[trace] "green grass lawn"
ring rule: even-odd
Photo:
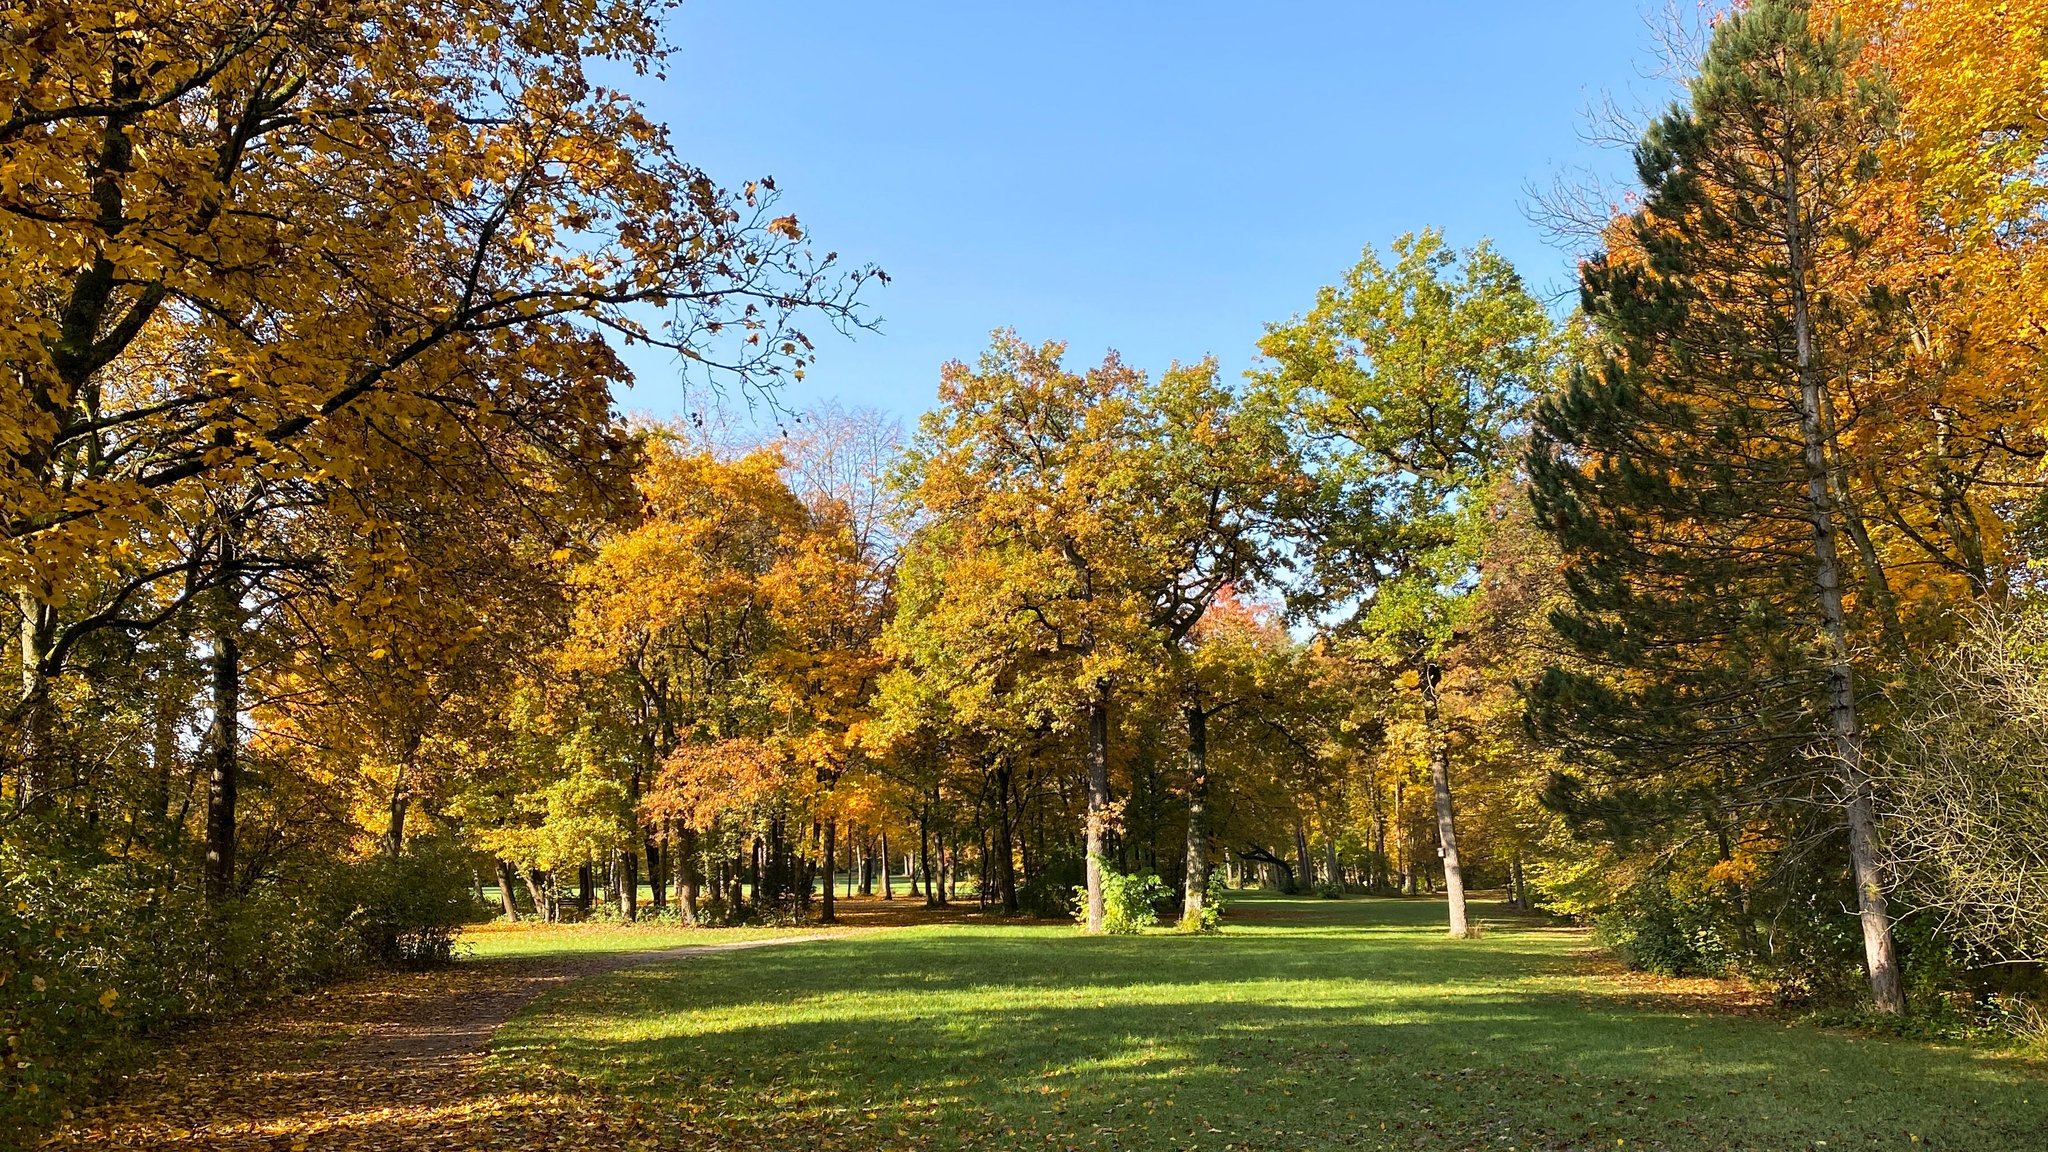
[[[648,924],[549,924],[526,921],[516,924],[492,923],[468,927],[458,938],[457,953],[461,958],[483,960],[542,958],[553,956],[656,950],[816,933],[816,927],[804,929],[749,927],[714,929]]]
[[[983,1148],[1250,1149],[1938,1148],[2048,1150],[2048,1081],[2039,1066],[1977,1052],[1636,1002],[1644,996],[1586,972],[1579,934],[1494,919],[1483,939],[1455,943],[1440,936],[1440,905],[1418,901],[1256,899],[1237,904],[1227,931],[1212,937],[1085,938],[1061,926],[941,925],[660,964],[580,983],[530,1009],[499,1033],[493,1067],[501,1075],[532,1073],[629,1101],[679,1127],[688,1145],[785,1149]]]

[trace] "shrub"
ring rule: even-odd
[[[1048,852],[1048,858],[1041,860],[1018,888],[1019,911],[1034,917],[1055,918],[1069,913],[1072,909],[1070,892],[1085,879],[1082,858],[1077,856],[1053,855]]]
[[[1206,887],[1203,905],[1198,921],[1193,922],[1184,914],[1179,925],[1179,930],[1192,933],[1203,933],[1216,931],[1219,927],[1227,900],[1228,886],[1221,871],[1211,871]]]
[[[65,1099],[118,1069],[135,1055],[142,1039],[193,1019],[223,1015],[357,971],[369,963],[421,964],[448,960],[459,925],[487,914],[470,892],[468,859],[448,844],[424,841],[404,856],[344,865],[320,856],[279,862],[278,872],[244,896],[209,905],[179,858],[144,864],[0,840],[0,1045],[0,1147],[16,1146],[55,1117]]]
[[[1342,888],[1331,882],[1323,881],[1316,884],[1314,888],[1314,893],[1318,898],[1333,900],[1341,898],[1343,894]]]
[[[1104,860],[1101,865],[1104,905],[1103,931],[1108,935],[1135,934],[1159,922],[1159,904],[1172,898],[1172,892],[1157,875],[1148,871],[1134,874],[1119,873]],[[1075,896],[1074,911],[1077,922],[1087,923],[1088,895],[1085,885],[1074,888]]]
[[[1737,959],[1737,949],[1731,944],[1730,910],[1718,893],[1697,889],[1682,889],[1666,874],[1652,874],[1633,887],[1595,920],[1595,940],[1618,956],[1630,969],[1670,976],[1725,974]]]
[[[408,967],[443,964],[452,959],[454,940],[462,925],[488,917],[489,909],[478,902],[468,880],[470,874],[467,854],[451,841],[417,839],[397,857],[381,855],[346,867],[337,878],[341,911],[337,921],[351,938],[351,946],[363,960]]]

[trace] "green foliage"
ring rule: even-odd
[[[1103,933],[1111,935],[1133,935],[1160,922],[1160,905],[1173,898],[1173,892],[1157,875],[1149,871],[1130,874],[1119,873],[1104,860],[1101,866],[1104,908]],[[1084,885],[1074,888],[1074,912],[1077,922],[1086,925],[1088,917],[1088,891]]]
[[[452,959],[456,934],[464,924],[487,918],[492,910],[478,903],[469,882],[471,857],[449,839],[415,839],[400,857],[381,855],[348,867],[341,875],[336,895],[348,909],[338,918],[352,937],[351,946],[366,960],[409,967],[443,964]]]
[[[1027,915],[1042,918],[1058,918],[1070,912],[1069,894],[1084,879],[1083,859],[1077,855],[1050,855],[1017,886],[1020,911]]]
[[[1711,890],[1679,884],[1670,875],[1659,873],[1644,879],[1595,920],[1595,940],[1616,954],[1630,969],[1669,976],[1719,975],[1729,971],[1738,958],[1726,900]]]
[[[1435,230],[1396,239],[1389,263],[1369,249],[1341,285],[1323,288],[1307,316],[1270,328],[1259,346],[1272,365],[1259,379],[1260,400],[1286,412],[1320,487],[1308,540],[1314,558],[1300,591],[1303,608],[1348,612],[1361,633],[1401,664],[1421,650],[1433,656],[1450,640],[1470,592],[1485,508],[1477,495],[1512,463],[1512,445],[1530,401],[1551,376],[1556,344],[1549,318],[1508,262],[1486,244],[1458,253]]]
[[[67,858],[0,839],[0,872],[7,880],[0,906],[0,1027],[7,1049],[0,1067],[0,1140],[47,1123],[63,1102],[125,1065],[146,1038],[188,1021],[230,1014],[378,963],[425,963],[448,960],[457,926],[486,914],[468,889],[468,859],[443,842],[421,841],[421,851],[336,868],[324,860],[287,861],[278,878],[224,904],[207,904],[193,880],[128,862]]]
[[[1331,900],[1340,899],[1344,894],[1342,888],[1337,884],[1326,881],[1319,881],[1314,886],[1314,893],[1318,898]]]

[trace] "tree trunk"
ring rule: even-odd
[[[1315,884],[1314,866],[1310,855],[1308,841],[1302,820],[1297,816],[1295,831],[1298,889],[1304,891],[1313,891]]]
[[[835,923],[834,884],[837,856],[836,831],[836,821],[828,819],[823,823],[821,856],[823,861],[824,873],[820,919],[822,923]]]
[[[45,809],[51,801],[51,769],[53,760],[51,707],[43,663],[50,649],[54,610],[27,591],[18,593],[21,688],[19,715],[19,799],[23,808],[33,811]]]
[[[502,910],[506,921],[515,923],[520,920],[513,889],[513,870],[508,862],[501,858],[495,861],[495,868],[500,895]]]
[[[698,923],[699,907],[699,886],[697,836],[695,830],[679,824],[676,831],[674,852],[676,856],[679,910],[683,923],[694,926]]]
[[[1108,765],[1109,721],[1108,710],[1108,683],[1098,680],[1087,704],[1087,739],[1086,760],[1087,784],[1085,837],[1087,906],[1086,911],[1086,931],[1094,935],[1102,932],[1105,914],[1103,880],[1104,853],[1111,801],[1109,790]]]
[[[240,576],[233,568],[233,546],[223,541],[223,571],[218,585],[211,591],[211,703],[213,714],[208,740],[210,763],[205,847],[204,890],[208,900],[219,901],[228,897],[234,884],[240,756],[239,712],[241,705],[240,639],[245,620]]]
[[[545,922],[553,923],[559,918],[552,896],[550,883],[544,879],[538,869],[527,869],[522,874],[535,910],[535,915]]]
[[[1209,850],[1206,824],[1207,776],[1207,713],[1196,704],[1183,707],[1188,743],[1187,761],[1189,805],[1185,837],[1186,862],[1185,867],[1183,925],[1189,928],[1199,927],[1204,914],[1209,871]]]
[[[1327,834],[1324,841],[1325,855],[1325,865],[1330,884],[1335,888],[1341,890],[1345,887],[1345,880],[1338,855],[1335,834]]]
[[[763,897],[763,867],[762,860],[765,850],[764,842],[757,837],[753,840],[749,860],[749,873],[751,884],[751,901],[757,909],[766,907]]]
[[[654,828],[650,826],[642,830],[646,837],[644,847],[648,883],[650,887],[652,908],[657,912],[665,910],[668,903],[668,871],[663,867],[665,854],[656,841]]]
[[[893,870],[887,833],[883,832],[880,837],[880,862],[883,900],[894,900],[893,881]]]
[[[919,841],[918,864],[921,875],[913,876],[913,894],[916,894],[917,880],[922,879],[924,902],[927,907],[934,907],[939,902],[933,886],[929,809],[921,809],[919,813]]]
[[[1418,663],[1419,682],[1424,704],[1425,737],[1428,742],[1430,770],[1449,919],[1448,934],[1453,938],[1465,938],[1468,934],[1465,891],[1456,838],[1452,792],[1450,784],[1448,746],[1440,725],[1437,690],[1440,670],[1433,661],[1423,656]]]
[[[1805,282],[1806,239],[1796,161],[1785,165],[1785,240],[1789,261],[1796,346],[1798,392],[1815,565],[1815,584],[1828,651],[1826,678],[1830,727],[1844,805],[1873,1005],[1884,1014],[1902,1014],[1905,1007],[1888,904],[1880,868],[1873,790],[1864,762],[1864,742],[1855,695],[1830,487],[1829,448],[1821,383],[1815,363],[1812,324]]]
[[[1016,915],[1019,911],[1013,839],[1011,797],[1012,771],[1006,762],[997,772],[996,781],[998,789],[997,817],[993,847],[992,880],[1003,914]]]
[[[394,778],[390,795],[387,814],[387,826],[383,839],[383,850],[387,856],[394,859],[402,855],[404,847],[404,827],[409,807],[409,778],[408,768],[413,755],[409,752],[394,765]]]
[[[637,919],[639,877],[638,872],[638,853],[634,848],[628,847],[617,852],[618,905],[621,916],[629,922]]]

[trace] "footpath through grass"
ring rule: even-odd
[[[654,965],[582,982],[519,1016],[498,1035],[494,1071],[612,1100],[686,1147],[862,1150],[905,1148],[1293,1149],[1342,1147],[1448,1149],[1943,1148],[2037,1152],[2048,1148],[2048,1080],[2038,1065],[1961,1049],[1858,1036],[1642,1001],[1642,993],[1586,973],[1579,934],[1495,920],[1482,940],[1442,939],[1433,902],[1261,900],[1238,903],[1229,929],[1214,937],[1084,938],[1065,926],[939,925]]]

